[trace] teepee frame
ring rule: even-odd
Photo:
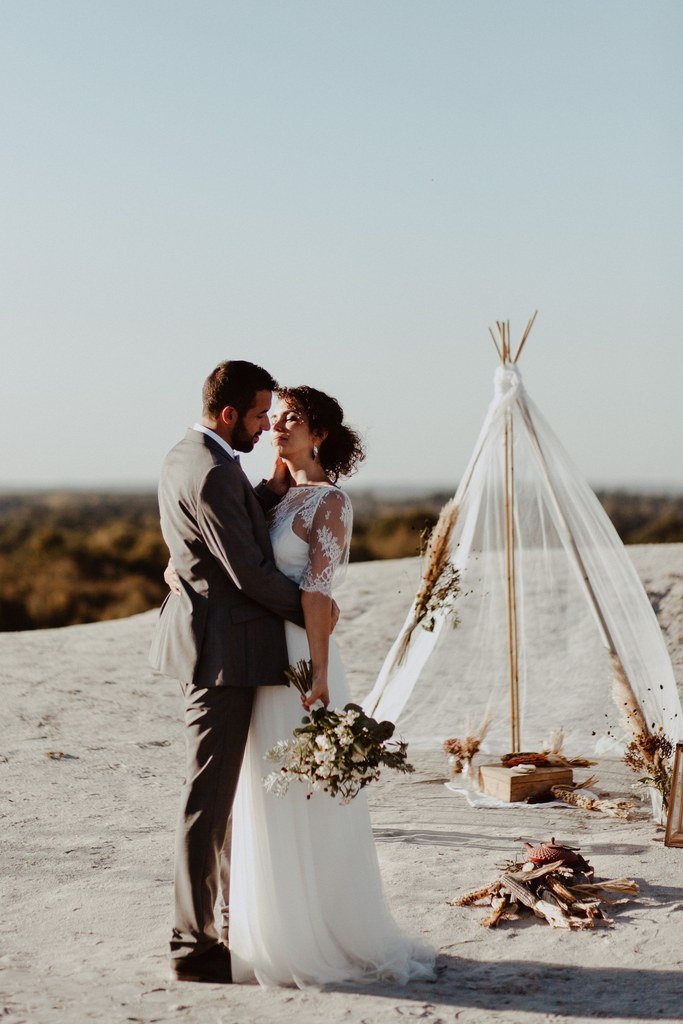
[[[523,614],[525,593],[541,593],[525,575],[523,552],[536,549],[537,505],[542,519],[547,515],[595,624],[596,635],[609,653],[612,671],[612,695],[625,736],[618,737],[610,730],[596,742],[596,752],[628,738],[641,752],[649,750],[649,741],[662,736],[683,742],[683,713],[669,654],[647,595],[609,519],[524,388],[516,366],[537,316],[532,314],[516,347],[511,342],[509,322],[498,322],[490,333],[500,364],[496,371],[494,395],[470,461],[453,498],[444,506],[427,549],[421,583],[405,621],[385,659],[375,683],[362,705],[367,714],[401,723],[403,711],[447,621],[456,610],[438,596],[436,611],[429,604],[441,584],[451,596],[451,571],[468,570],[467,581],[485,605],[467,603],[467,608],[492,609],[479,635],[490,641],[481,656],[463,648],[465,659],[475,657],[499,686],[501,670],[508,676],[511,750],[519,752],[522,740],[522,698],[520,687],[535,649],[533,629]],[[414,704],[402,723],[423,731],[413,738],[430,743],[443,738],[444,719],[453,711],[441,687],[434,709]],[[469,573],[470,557],[477,561],[477,544],[496,557]],[[653,816],[661,815],[662,794],[650,785]],[[546,552],[546,528],[539,519],[544,538],[538,553]],[[533,517],[521,519],[531,499]],[[539,712],[536,706],[533,728],[539,729]],[[545,647],[539,650],[539,658],[552,657]],[[481,524],[483,532],[478,542],[474,534]],[[448,673],[448,665],[441,663],[437,670]],[[585,689],[585,667],[580,680]],[[532,572],[538,561],[529,561]]]
[[[519,752],[521,748],[521,734],[519,684],[519,663],[515,533],[516,504],[514,466],[514,443],[512,415],[507,411],[504,438],[505,485],[504,490],[506,591],[510,708],[511,751]],[[520,400],[521,412],[530,437],[533,451],[546,484],[584,591],[595,617],[602,640],[609,653],[622,686],[628,690],[634,706],[639,704],[617,651],[615,643],[553,482],[525,397]],[[537,309],[529,319],[513,357],[510,341],[510,322],[496,321],[498,340],[490,327],[489,332],[502,366],[516,364],[528,338],[538,313]]]
[[[637,695],[612,631],[608,609],[603,609],[599,588],[594,585],[578,538],[574,536],[571,511],[565,507],[561,492],[555,484],[530,402],[521,387],[514,402],[522,420],[514,426],[512,407],[505,409],[502,424],[503,468],[502,507],[506,611],[507,657],[510,715],[510,743],[512,752],[520,752],[521,746],[520,658],[524,634],[518,615],[521,599],[518,567],[519,499],[515,468],[514,432],[522,427],[545,487],[557,531],[590,609],[602,643],[610,655],[613,675],[613,698],[619,709],[627,733],[639,743],[652,733],[642,700]],[[364,702],[364,708],[371,716],[379,713],[400,716],[407,694],[387,711],[381,710],[386,688],[396,673],[403,673],[416,630],[425,616],[420,599],[429,579],[440,567],[429,562],[429,552],[421,586],[405,623],[385,661],[374,687]],[[482,429],[479,441],[454,497],[442,510],[434,534],[449,537],[470,489],[487,443],[488,434]],[[511,342],[509,321],[496,321],[497,334],[488,329],[502,367],[514,372],[537,316],[537,310],[529,319],[514,351]],[[419,642],[416,651],[416,670],[418,676],[430,653]],[[437,637],[443,618],[435,632],[433,623],[428,632]],[[454,550],[448,556],[456,565],[459,560]],[[672,723],[671,728],[678,739],[679,727]],[[677,716],[673,710],[671,721]]]

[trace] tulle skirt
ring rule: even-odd
[[[345,806],[325,793],[315,793],[307,800],[308,787],[294,781],[284,796],[271,795],[263,788],[263,777],[274,768],[263,756],[278,740],[288,739],[304,714],[298,692],[292,687],[259,687],[234,808],[230,897],[230,943],[235,981],[257,980],[262,985],[295,985],[302,987],[336,982],[392,980],[403,985],[413,979],[431,979],[434,975],[434,951],[405,935],[390,914],[384,896],[365,792]],[[344,669],[333,640],[330,646],[329,687],[332,707],[343,707],[350,699]],[[300,627],[286,623],[289,659],[293,663],[309,656],[306,634]]]

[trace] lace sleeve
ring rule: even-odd
[[[350,500],[343,492],[336,490],[326,491],[318,504],[311,523],[309,535],[309,554],[308,563],[300,584],[301,590],[318,592],[331,596],[333,584],[338,585],[343,577],[348,563],[352,526],[352,509]]]

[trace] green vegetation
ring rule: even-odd
[[[156,500],[153,495],[61,493],[0,497],[0,630],[15,630],[52,627],[127,616],[144,611],[160,603],[166,590],[162,575],[168,556],[159,529]]]
[[[58,492],[0,495],[0,631],[54,627],[128,616],[159,605],[167,591],[162,576],[168,555],[159,530],[156,496],[150,493],[108,493]],[[388,497],[368,492],[353,493],[355,524],[351,555],[353,561],[407,557],[418,553],[422,531],[435,523],[440,509],[450,495],[437,492],[417,500],[404,496]],[[598,495],[625,543],[683,542],[683,497],[631,495],[617,491]]]

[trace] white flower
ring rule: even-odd
[[[292,746],[288,741],[280,740],[269,750],[268,750],[264,756],[267,761],[280,762],[284,760],[288,754]]]
[[[287,791],[290,781],[288,777],[280,772],[272,772],[262,780],[267,792],[272,794],[277,797],[281,796]]]

